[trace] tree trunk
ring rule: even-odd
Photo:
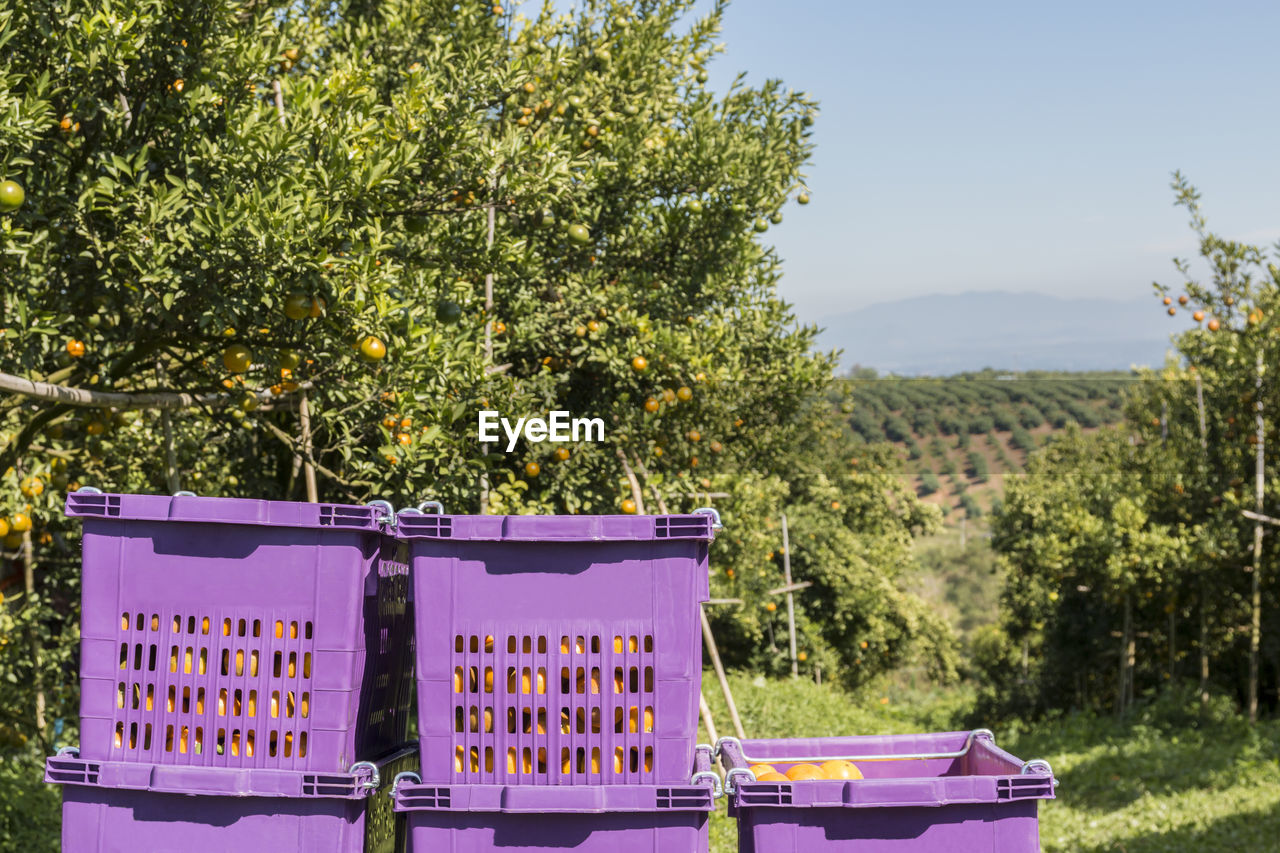
[[[788,618],[789,644],[790,665],[792,678],[798,678],[798,664],[794,609],[794,595],[791,589],[792,583],[790,564],[790,552],[787,519],[784,512],[781,517],[783,542],[784,578],[785,584],[788,588],[786,599]]]
[[[304,391],[299,398],[300,453],[303,458],[303,469],[307,503],[318,503],[318,493],[315,469],[310,461],[312,450],[312,438],[308,396]]]
[[[1210,665],[1208,649],[1208,629],[1206,593],[1203,578],[1201,584],[1199,608],[1199,679],[1200,702],[1202,709],[1207,708],[1209,700],[1209,693],[1208,689],[1210,673]]]
[[[36,632],[35,625],[30,625],[28,636],[31,659],[34,675],[35,698],[34,715],[37,734],[43,743],[46,735],[46,697],[44,692],[41,647]],[[30,530],[23,532],[21,549],[24,574],[24,588],[28,605],[35,595],[34,572],[34,552]]]
[[[1122,631],[1119,661],[1116,706],[1117,717],[1123,715],[1128,706],[1128,700],[1131,694],[1131,682],[1132,678],[1131,667],[1133,652],[1132,623],[1132,611],[1131,594],[1126,593],[1124,600]]]

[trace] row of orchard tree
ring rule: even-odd
[[[1063,707],[1128,708],[1140,695],[1170,686],[1194,685],[1205,703],[1216,690],[1233,698],[1249,717],[1276,707],[1280,678],[1280,629],[1275,532],[1265,518],[1280,515],[1280,389],[1275,380],[1280,343],[1280,271],[1263,249],[1216,236],[1207,229],[1195,189],[1175,175],[1176,199],[1189,211],[1209,277],[1199,279],[1190,263],[1177,262],[1185,281],[1177,290],[1156,286],[1167,312],[1191,312],[1198,325],[1175,339],[1178,361],[1136,383],[1127,402],[1126,419],[1118,429],[1066,436],[1030,460],[1026,478],[1008,486],[1003,513],[995,520],[993,544],[1006,571],[1002,624],[982,637],[975,651],[993,700],[1027,711]]]
[[[779,513],[789,510],[795,575],[814,584],[800,598],[800,651],[827,674],[856,685],[921,652],[945,672],[953,662],[946,628],[896,582],[909,560],[910,533],[937,521],[893,475],[894,459],[855,445],[838,427],[827,399],[832,365],[776,295],[779,261],[763,240],[789,201],[808,202],[803,176],[816,105],[774,81],[715,94],[705,87],[724,4],[693,20],[691,0],[589,0],[572,8],[551,2],[525,16],[488,0],[285,2],[124,0],[79,8],[44,0],[0,0],[0,436],[0,509],[5,547],[0,614],[0,748],[44,750],[74,721],[76,528],[60,519],[65,490],[81,484],[112,490],[414,504],[428,497],[457,512],[684,512],[713,501],[728,526],[718,545],[712,595],[731,601],[712,612],[731,662],[778,666],[784,657],[773,594],[783,578]],[[483,445],[475,438],[478,409],[516,417],[561,410],[606,421],[604,443]]]

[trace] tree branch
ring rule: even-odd
[[[228,401],[232,395],[222,392],[199,394],[190,394],[182,392],[150,391],[127,393],[90,390],[31,380],[0,372],[0,391],[9,392],[69,406],[129,409],[168,409],[191,408]],[[274,397],[270,392],[245,392],[252,393],[262,401],[268,401]],[[297,390],[303,390],[311,387],[310,383],[300,383]]]

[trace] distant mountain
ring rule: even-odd
[[[1172,333],[1190,325],[1189,315],[1170,319],[1153,297],[1118,302],[1098,299],[1065,299],[1033,293],[971,292],[954,295],[933,295],[877,304],[827,319],[817,343],[822,350],[842,349],[841,368],[860,365],[905,375],[945,375],[988,367],[1013,370],[1126,370],[1134,365],[1157,366],[1163,364]]]

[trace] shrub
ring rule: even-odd
[[[1044,418],[1040,410],[1033,405],[1025,405],[1018,410],[1018,421],[1025,429],[1033,429],[1039,426],[1044,422]]]
[[[925,470],[920,477],[920,483],[918,491],[921,496],[925,496],[936,493],[940,490],[941,486],[940,482],[936,474],[931,470]]]
[[[968,461],[968,474],[978,482],[987,482],[989,478],[989,469],[987,461],[984,456],[976,451],[970,451],[967,457]]]

